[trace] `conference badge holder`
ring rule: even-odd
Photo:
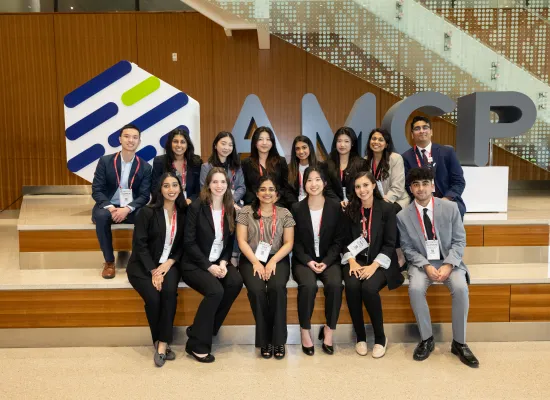
[[[260,241],[256,250],[255,255],[261,263],[262,262],[266,263],[272,247],[270,244],[263,241]]]
[[[316,257],[320,257],[320,239],[318,235],[316,235],[314,239],[314,243],[315,253]]]
[[[369,244],[363,236],[361,236],[355,240],[349,245],[348,244],[348,249],[353,257],[355,257],[363,251],[369,247]]]
[[[426,240],[426,242],[427,256],[428,260],[440,260],[440,256],[439,241],[437,240]]]
[[[120,207],[125,207],[129,204],[133,202],[133,198],[132,189],[123,189],[121,188],[119,194],[120,192]]]
[[[213,262],[219,259],[222,253],[223,249],[223,241],[220,239],[215,239],[213,243],[211,249],[211,251],[209,257],[209,262]]]

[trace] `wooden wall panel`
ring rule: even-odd
[[[484,239],[483,234],[484,230],[484,226],[478,225],[465,225],[466,235],[467,247],[475,247],[484,246]]]
[[[214,95],[218,90],[212,81],[213,72],[212,31],[214,27],[220,28],[207,18],[197,13],[140,13],[135,15],[137,23],[137,33],[138,65],[173,86],[186,93],[199,102],[201,117],[201,148],[195,144],[195,150],[202,155],[203,160],[207,160],[210,150],[210,144],[215,136],[213,124],[214,111],[213,106]],[[177,61],[172,61],[172,53],[177,53]]]
[[[505,150],[497,146],[493,146],[493,166],[509,166],[509,180],[550,180],[550,172]]]
[[[484,227],[484,246],[549,246],[549,225],[488,225]]]
[[[510,322],[541,321],[550,321],[550,285],[538,284],[533,285],[512,285],[511,290],[510,317]]]
[[[57,139],[60,127],[57,101],[56,70],[56,63],[54,41],[54,19],[52,15],[45,14],[11,15],[0,15],[0,200],[0,210],[19,197],[23,185],[60,184],[63,167],[60,161],[62,156]],[[20,202],[14,205],[19,208]]]
[[[54,230],[52,231],[19,231],[19,252],[60,252],[97,251],[101,251],[95,230]],[[132,248],[132,242],[133,230],[113,229],[113,249],[116,251],[130,251]]]

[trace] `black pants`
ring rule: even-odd
[[[187,347],[192,351],[199,354],[211,353],[212,341],[212,336],[217,334],[230,310],[230,308],[242,289],[243,281],[237,269],[232,265],[228,263],[226,276],[222,279],[216,278],[209,272],[201,268],[190,270],[186,269],[181,272],[183,281],[189,286],[204,296],[198,308],[187,343]]]
[[[269,344],[278,345],[286,344],[287,336],[287,290],[286,286],[289,279],[290,269],[289,258],[285,257],[277,264],[275,274],[271,276],[267,282],[262,280],[258,275],[254,275],[252,265],[243,254],[240,259],[239,269],[248,292],[248,296],[256,324],[256,334],[255,343],[256,347],[264,347]]]
[[[347,304],[357,338],[357,342],[366,341],[366,335],[362,307],[362,302],[364,304],[372,323],[376,344],[384,345],[385,337],[383,323],[383,316],[382,305],[379,291],[387,285],[385,274],[381,267],[368,279],[361,280],[348,274],[350,269],[349,264],[344,266],[343,271],[343,277],[345,284],[345,289]]]
[[[157,341],[171,343],[173,336],[173,324],[175,316],[177,304],[177,287],[180,279],[180,275],[176,265],[173,265],[165,276],[162,285],[162,289],[159,293],[152,283],[152,277],[145,278],[128,275],[128,279],[130,283],[143,299],[145,303],[144,307],[151,332],[153,343]]]
[[[298,313],[300,326],[304,329],[311,329],[311,317],[313,313],[316,295],[318,290],[317,279],[322,280],[324,287],[326,325],[332,329],[336,329],[342,301],[342,292],[343,290],[341,265],[337,264],[329,265],[322,273],[317,274],[307,266],[301,264],[297,264],[292,266],[292,271],[294,279],[298,284]]]
[[[92,220],[96,226],[96,233],[104,258],[105,262],[114,262],[115,260],[112,241],[112,236],[111,225],[114,224],[109,210],[96,206],[95,205],[92,211]],[[134,224],[135,215],[139,210],[136,209],[134,212],[129,213],[126,219],[121,223],[128,224]]]

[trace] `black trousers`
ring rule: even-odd
[[[183,281],[189,286],[204,296],[197,310],[187,343],[187,347],[192,351],[199,354],[211,353],[212,341],[212,337],[217,334],[230,310],[230,308],[242,289],[243,283],[242,279],[236,268],[232,265],[228,263],[226,276],[222,279],[216,278],[209,272],[201,268],[190,270],[186,269],[181,271]]]
[[[176,265],[173,265],[165,276],[162,285],[162,289],[160,292],[153,286],[151,277],[145,278],[132,275],[128,275],[128,279],[130,283],[143,299],[145,303],[144,307],[151,332],[153,342],[159,341],[169,343],[171,343],[173,338],[173,324],[175,316],[177,304],[177,287],[180,279],[180,275]]]
[[[326,325],[332,329],[336,329],[342,301],[342,292],[343,290],[341,265],[337,264],[329,265],[322,273],[317,274],[307,266],[300,264],[295,264],[292,268],[293,277],[298,284],[298,313],[300,326],[304,329],[311,329],[311,317],[313,313],[316,295],[318,290],[317,279],[322,280],[324,287]]]
[[[111,225],[114,224],[109,210],[96,206],[95,205],[92,211],[92,220],[96,226],[96,233],[104,258],[105,262],[114,262],[115,259],[112,241],[112,236]],[[127,219],[121,222],[125,224],[134,224],[135,214],[140,210],[136,209],[135,211],[128,214]]]
[[[288,256],[284,258],[277,264],[275,274],[271,276],[267,282],[262,280],[258,275],[254,275],[252,265],[243,254],[240,259],[239,269],[248,292],[248,296],[256,324],[256,332],[255,343],[256,347],[264,347],[269,344],[278,345],[286,344],[287,338],[287,290],[286,286],[289,279],[290,271],[290,265]]]
[[[360,280],[353,275],[349,276],[350,264],[344,266],[343,271],[343,277],[345,284],[345,289],[347,304],[357,338],[357,342],[366,341],[366,332],[364,322],[362,307],[362,303],[364,303],[372,324],[375,337],[375,343],[384,345],[385,334],[384,334],[382,305],[379,291],[387,285],[385,274],[381,267],[368,279]]]

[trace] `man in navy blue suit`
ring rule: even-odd
[[[406,176],[411,168],[422,167],[428,167],[433,168],[435,175],[435,191],[434,196],[442,199],[456,202],[462,219],[466,211],[466,207],[461,197],[465,187],[465,182],[463,174],[463,170],[452,147],[439,145],[430,141],[433,134],[430,120],[426,117],[418,116],[413,118],[411,125],[411,130],[412,138],[415,144],[413,147],[402,154]],[[409,187],[407,190],[411,196]]]
[[[139,146],[141,133],[135,125],[130,124],[123,127],[120,132],[119,138],[122,148],[121,152],[101,157],[98,162],[92,185],[92,196],[96,203],[92,211],[92,220],[96,225],[96,232],[105,262],[103,266],[102,277],[106,279],[115,278],[115,260],[112,239],[111,224],[116,223],[134,223],[135,216],[141,207],[148,204],[150,193],[152,168],[147,162],[135,154]]]

